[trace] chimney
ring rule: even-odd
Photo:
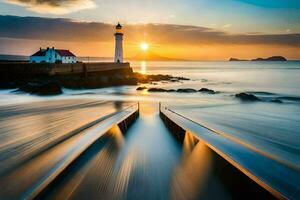
[[[40,51],[42,51],[42,48],[40,46]]]

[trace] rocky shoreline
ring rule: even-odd
[[[155,82],[163,81],[174,82],[178,82],[184,80],[189,80],[188,78],[180,77],[176,77],[169,75],[148,75],[137,73],[113,73],[105,72],[107,73],[95,74],[91,74],[87,76],[77,75],[69,75],[50,77],[41,77],[29,80],[23,79],[11,81],[4,81],[0,82],[0,89],[16,89],[12,92],[19,93],[26,93],[43,96],[54,95],[58,95],[63,93],[62,88],[75,89],[91,89],[102,88],[106,87],[128,85],[149,84]]]
[[[186,93],[197,93],[197,92],[209,94],[216,94],[220,92],[216,91],[215,91],[211,89],[206,88],[202,88],[198,90],[190,88],[171,89],[155,88],[139,87],[135,90],[139,91],[146,90],[149,92],[164,92],[171,93],[169,92]]]
[[[156,88],[157,87],[150,88],[143,86],[136,88],[137,91],[146,91],[152,93],[199,93],[212,95],[221,93],[221,92],[206,88],[202,88],[198,90],[191,88],[170,89]],[[232,95],[235,99],[245,103],[254,102],[262,102],[279,103],[283,103],[282,99],[286,99],[288,97],[273,97],[271,96],[267,98],[257,97],[254,93],[258,93],[259,92],[255,92],[251,93],[252,92],[243,92]],[[292,98],[294,99],[287,99],[290,100],[298,101],[300,99],[296,98]],[[261,92],[258,94],[273,94],[271,93]]]

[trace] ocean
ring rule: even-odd
[[[90,99],[97,100],[126,101],[136,101],[152,103],[162,102],[167,107],[191,120],[232,138],[266,156],[296,171],[300,171],[300,67],[300,61],[276,62],[149,62],[142,62],[132,61],[131,65],[135,72],[146,74],[165,74],[189,78],[191,80],[176,82],[157,82],[141,85],[149,88],[154,87],[169,89],[190,88],[196,89],[205,88],[216,90],[217,94],[189,93],[151,93],[146,91],[136,91],[137,86],[127,86],[82,90],[76,90],[64,89],[64,94],[53,97],[41,97],[25,94],[12,93],[12,90],[0,90],[0,107],[6,107],[13,108],[23,103],[30,104],[34,107],[35,102],[60,101],[79,99],[84,100]],[[158,115],[145,118],[134,126],[131,135],[129,134],[129,143],[122,155],[125,160],[127,153],[133,153],[135,147],[141,152],[145,152],[144,163],[148,159],[155,164],[159,152],[165,152],[159,156],[160,163],[157,167],[168,160],[171,162],[164,167],[167,175],[173,167],[169,164],[176,161],[175,156],[180,154],[170,138],[165,135],[156,134],[160,131],[165,132],[163,125],[155,126],[156,133],[154,139],[145,133],[139,135],[138,131],[148,126],[151,131],[151,124],[155,122],[159,124]],[[235,98],[235,94],[242,92],[250,93],[258,97],[261,101],[251,102],[244,102]],[[0,125],[5,123],[5,116],[1,116]],[[172,151],[174,155],[168,154],[165,150]],[[157,150],[153,151],[153,144]]]

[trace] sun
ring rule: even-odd
[[[146,51],[149,49],[149,44],[145,42],[142,42],[140,45],[141,50]]]

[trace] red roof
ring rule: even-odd
[[[40,50],[33,54],[32,56],[45,56],[46,54],[46,50],[42,49],[44,50]]]
[[[56,52],[61,56],[77,57],[73,54],[73,53],[68,50],[55,49]]]
[[[55,49],[55,50],[60,56],[64,57],[68,56],[69,57],[76,57],[73,53],[68,50],[59,49]],[[45,56],[46,54],[47,49],[40,49],[40,50],[33,54],[32,56]]]

